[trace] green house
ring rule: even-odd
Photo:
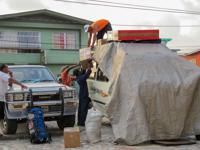
[[[50,68],[54,74],[58,74],[62,66],[70,64],[75,64],[79,62],[79,48],[86,47],[87,39],[87,35],[88,34],[84,33],[83,26],[86,24],[92,23],[90,21],[78,18],[63,14],[48,10],[38,10],[34,11],[31,11],[19,13],[4,15],[0,15],[0,63],[13,64],[29,64],[44,65]]]

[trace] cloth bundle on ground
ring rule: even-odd
[[[100,68],[108,78],[110,83],[109,94],[111,94],[111,98],[106,107],[106,111],[108,116],[111,120],[114,135],[116,140],[120,140],[129,145],[133,145],[141,143],[145,141],[153,140],[172,139],[176,139],[183,136],[200,134],[200,69],[192,63],[185,60],[171,51],[165,46],[161,44],[124,43],[109,43],[96,48],[94,57]]]
[[[92,107],[88,112],[86,122],[86,132],[88,140],[91,143],[96,143],[100,141],[101,141],[101,130],[102,116],[101,112],[97,111],[99,110],[94,110]]]

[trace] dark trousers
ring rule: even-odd
[[[89,98],[79,98],[79,102],[78,113],[78,123],[76,123],[80,126],[85,126],[85,121],[87,116],[89,103]]]
[[[4,104],[5,106],[4,102],[0,101],[0,120],[4,118]]]
[[[104,34],[108,32],[106,31],[112,31],[112,27],[110,23],[108,23],[104,28],[97,33],[97,40],[102,39],[103,39]]]

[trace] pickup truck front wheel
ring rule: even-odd
[[[196,140],[200,141],[200,135],[196,135]]]
[[[67,116],[64,116],[57,119],[57,123],[59,128],[62,130],[66,127],[73,127],[75,123],[75,115],[71,115]]]
[[[0,125],[1,129],[4,134],[15,134],[17,130],[17,120],[13,119],[7,119],[5,116],[3,120],[2,118]]]

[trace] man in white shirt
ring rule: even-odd
[[[9,75],[0,71],[0,101],[4,101],[5,99],[5,94],[7,91],[8,87]]]
[[[1,64],[0,67],[0,118],[1,120],[4,116],[4,109],[5,95],[8,89],[8,84],[12,84],[13,83],[21,86],[22,89],[26,89],[27,87],[14,79],[9,75],[11,72],[8,68],[8,66],[4,64]]]

